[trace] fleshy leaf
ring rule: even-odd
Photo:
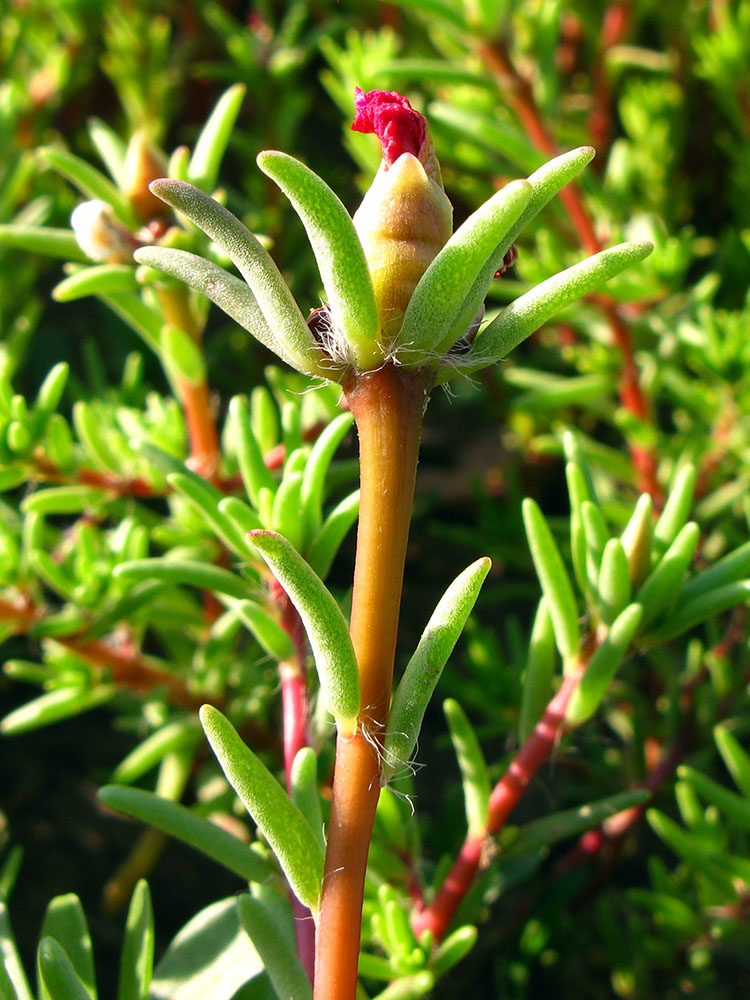
[[[507,185],[471,215],[453,235],[431,263],[417,285],[407,307],[399,336],[403,349],[399,356],[401,362],[407,366],[424,364],[426,357],[440,358],[452,345],[454,339],[452,329],[456,315],[466,299],[479,272],[494,248],[499,243],[527,205],[534,191],[526,180],[517,180]]]
[[[99,264],[78,271],[61,281],[52,291],[52,295],[55,300],[62,302],[74,301],[84,296],[134,291],[139,288],[133,267],[123,264]]]
[[[296,896],[313,914],[317,914],[323,873],[324,857],[317,840],[307,821],[268,769],[246,745],[229,721],[217,709],[206,705],[200,710],[201,721],[210,744],[226,776],[274,852]]]
[[[107,785],[99,790],[98,797],[106,806],[146,823],[185,843],[211,858],[246,881],[262,881],[269,876],[270,869],[266,862],[245,843],[225,830],[181,805],[142,789],[113,785]]]
[[[594,290],[626,268],[644,259],[653,250],[652,243],[625,243],[600,252],[544,281],[515,300],[478,334],[473,346],[462,362],[462,369],[473,371],[501,359],[548,320],[567,306]]]
[[[81,981],[65,951],[58,941],[51,937],[46,937],[40,942],[38,957],[40,971],[44,986],[43,996],[52,1000],[90,1000],[90,994]]]
[[[63,951],[71,970],[80,982],[89,997],[96,1000],[96,987],[92,944],[86,919],[80,900],[76,895],[71,893],[55,897],[50,903],[45,914],[40,937],[53,940]],[[55,993],[50,989],[53,999],[56,1000]],[[42,970],[45,981],[46,976]]]
[[[0,225],[0,246],[18,249],[42,255],[80,263],[90,263],[89,257],[80,249],[73,230],[15,224]]]
[[[542,597],[539,603],[530,638],[525,671],[523,678],[523,688],[518,728],[520,742],[524,743],[536,726],[552,696],[552,683],[557,661],[557,653],[554,630],[546,599]]]
[[[541,511],[535,501],[528,498],[523,502],[523,517],[532,557],[548,607],[554,630],[558,649],[565,660],[571,660],[577,655],[580,638],[577,606],[569,578],[552,535]]]
[[[595,155],[594,147],[586,146],[563,154],[544,164],[526,179],[534,191],[525,209],[500,242],[478,275],[453,328],[452,337],[454,341],[464,334],[486,297],[495,273],[502,264],[504,255],[520,233],[548,202],[588,164]]]
[[[655,619],[664,609],[673,604],[680,591],[684,575],[694,554],[700,535],[700,530],[696,522],[689,522],[681,530],[636,594],[636,600],[644,607],[643,627]]]
[[[360,491],[356,490],[341,501],[328,515],[314,539],[307,553],[309,564],[322,580],[327,576],[337,552],[346,535],[358,517],[360,497]]]
[[[289,997],[295,1000],[312,1000],[312,987],[294,949],[276,927],[273,918],[261,901],[248,894],[243,894],[238,898],[237,903],[240,920],[262,960],[263,964],[278,997]]]
[[[136,581],[153,579],[175,584],[181,584],[224,594],[242,600],[252,597],[253,590],[245,579],[218,566],[199,560],[163,558],[150,558],[125,562],[114,568],[113,575],[117,578]]]
[[[614,675],[626,653],[637,628],[642,620],[643,608],[638,604],[630,604],[615,620],[604,639],[593,654],[580,683],[572,695],[566,713],[566,722],[572,726],[579,725],[593,715],[605,694]]]
[[[222,94],[198,136],[187,170],[187,180],[208,193],[216,186],[220,165],[246,92],[245,84],[236,83]]]
[[[293,800],[305,817],[317,838],[322,851],[325,851],[324,827],[317,778],[317,759],[315,753],[311,747],[303,747],[296,753],[291,770],[291,795]]]
[[[219,266],[197,255],[173,248],[151,246],[141,248],[133,254],[136,260],[183,282],[207,297],[266,347],[291,365],[297,367],[280,342],[273,334],[252,292],[245,282]]]
[[[485,760],[476,734],[461,706],[453,699],[447,699],[443,707],[461,772],[469,836],[481,837],[486,833],[491,789],[489,776]]]
[[[265,150],[256,158],[260,169],[275,181],[291,202],[303,223],[315,255],[327,297],[335,333],[343,335],[358,368],[365,370],[382,365],[383,353],[378,343],[379,317],[372,282],[363,249],[348,212],[338,197],[320,177],[298,160],[282,152]]]
[[[353,419],[351,413],[342,413],[332,420],[316,440],[305,464],[302,488],[302,501],[308,525],[314,532],[320,528],[322,517],[322,509],[326,477],[333,456],[352,425]]]
[[[402,676],[394,695],[388,722],[383,755],[383,782],[387,781],[400,766],[409,760],[415,748],[425,711],[445,665],[461,633],[478,597],[482,585],[491,567],[491,559],[484,557],[472,564],[456,578],[439,601]]]
[[[163,179],[152,183],[151,188],[156,195],[186,216],[216,242],[230,257],[250,287],[267,322],[298,369],[303,372],[329,378],[334,376],[332,369],[326,369],[312,334],[292,295],[271,258],[248,228],[223,206],[194,186],[180,181]]]
[[[154,923],[150,892],[146,880],[140,880],[136,885],[128,911],[121,958],[118,1000],[143,1000],[147,998],[153,970],[154,944]]]
[[[345,736],[354,734],[360,706],[359,672],[346,621],[337,603],[320,579],[286,539],[271,531],[255,531],[248,534],[248,541],[257,548],[297,609],[304,623],[313,653],[323,695],[329,710],[336,720],[340,731]]]

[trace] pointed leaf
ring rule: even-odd
[[[321,851],[325,852],[325,837],[317,775],[317,759],[315,753],[311,747],[303,747],[296,753],[291,770],[291,794],[292,800],[301,811],[317,838]]]
[[[154,946],[154,923],[150,892],[146,880],[139,880],[134,890],[128,912],[121,958],[118,994],[118,1000],[148,1000],[149,990],[153,968]]]
[[[418,283],[406,309],[398,341],[406,346],[400,359],[407,366],[422,366],[426,357],[441,357],[454,343],[453,326],[456,315],[462,307],[481,269],[494,249],[499,244],[530,201],[534,189],[526,180],[510,182],[467,219],[435,257]]]
[[[187,180],[204,191],[211,192],[216,185],[221,163],[246,92],[245,84],[238,83],[232,86],[222,94],[198,136],[187,170]]]
[[[750,832],[750,799],[727,789],[714,780],[691,767],[685,765],[678,768],[678,776],[681,780],[686,781],[709,803],[715,806],[731,826]]]
[[[262,451],[252,430],[249,404],[246,396],[234,396],[230,403],[229,410],[237,435],[236,449],[238,462],[244,485],[251,503],[257,508],[259,491],[262,486],[272,490],[276,490],[276,483],[263,458]]]
[[[332,377],[332,370],[325,370],[318,347],[295,301],[270,257],[250,231],[224,207],[197,188],[183,182],[163,179],[152,184],[151,188],[156,195],[185,215],[217,243],[231,258],[250,287],[268,324],[299,371],[326,377]]]
[[[245,744],[230,722],[217,709],[204,705],[200,714],[205,733],[223,771],[274,852],[297,898],[316,915],[318,910],[324,859],[316,838],[305,818],[267,768]]]
[[[697,473],[694,465],[688,464],[680,469],[670,490],[666,503],[654,528],[653,539],[660,554],[672,543],[686,522],[692,503]]]
[[[686,583],[680,595],[680,604],[696,599],[709,592],[750,577],[750,540],[720,559],[708,568],[695,576]]]
[[[580,683],[572,695],[566,713],[566,722],[572,726],[579,725],[594,714],[606,692],[615,673],[627,652],[633,636],[641,621],[643,610],[640,604],[630,604],[615,620],[604,639],[593,654]]]
[[[182,584],[227,595],[239,599],[248,599],[254,590],[244,578],[215,565],[197,560],[164,558],[148,558],[124,562],[115,567],[113,574],[114,578],[134,581],[151,580],[158,580],[174,584]]]
[[[269,612],[255,602],[248,600],[236,601],[225,598],[222,602],[232,610],[248,629],[268,655],[280,663],[290,660],[294,657],[296,652],[294,642],[279,623],[273,618]]]
[[[717,725],[714,730],[714,737],[718,748],[724,762],[738,788],[746,797],[750,799],[750,756],[735,737],[725,725]]]
[[[471,372],[500,360],[553,316],[572,303],[596,289],[626,268],[644,259],[653,249],[651,243],[624,243],[599,253],[542,282],[507,306],[496,319],[487,325],[477,337],[471,350],[462,362],[462,369]]]
[[[60,688],[46,692],[40,696],[22,705],[5,716],[0,723],[0,732],[6,735],[16,735],[49,725],[100,706],[116,695],[116,686],[102,685],[94,689],[89,690],[73,687]],[[70,634],[71,629],[67,624],[63,634]]]
[[[240,920],[262,960],[278,998],[294,998],[294,1000],[312,1000],[312,987],[294,949],[280,933],[274,923],[273,918],[261,901],[247,894],[242,894],[237,901]]]
[[[81,981],[75,969],[62,946],[54,938],[46,937],[40,942],[38,960],[43,984],[42,997],[51,1000],[90,1000],[91,995]]]
[[[417,742],[425,712],[443,669],[455,646],[478,597],[482,585],[491,567],[491,559],[484,557],[473,563],[454,580],[438,603],[402,676],[394,695],[388,721],[383,754],[383,771],[384,781],[388,780],[399,767],[410,760]]]
[[[481,837],[486,834],[491,790],[488,771],[477,736],[466,715],[458,703],[452,699],[447,699],[443,706],[461,772],[469,837]]]
[[[139,286],[135,276],[134,268],[124,264],[98,264],[75,272],[56,285],[52,292],[52,297],[58,302],[67,302],[91,295],[96,295],[132,291],[138,290]]]
[[[557,653],[554,630],[546,599],[542,597],[539,603],[530,638],[526,667],[524,674],[521,707],[519,715],[519,740],[522,745],[531,734],[542,715],[552,696],[552,685],[557,659]]]
[[[262,881],[269,876],[269,868],[266,862],[243,842],[217,825],[205,819],[183,806],[142,789],[123,786],[107,785],[99,790],[98,797],[106,806],[146,823],[180,840],[211,858],[246,881]]]
[[[153,976],[149,1000],[233,1000],[242,994],[242,988],[262,974],[263,964],[239,921],[235,896],[211,904],[196,915],[179,931],[158,963]]]
[[[40,937],[53,940],[60,946],[72,970],[90,998],[96,999],[96,987],[92,944],[85,915],[80,900],[73,893],[55,897],[50,903],[45,914]]]
[[[623,811],[637,807],[649,801],[652,793],[644,789],[637,789],[616,794],[574,809],[567,810],[533,821],[514,830],[514,838],[510,843],[502,846],[502,856],[506,859],[518,857],[535,852],[560,840],[578,835],[601,824],[611,817]]]
[[[356,490],[340,502],[329,514],[312,542],[307,555],[310,566],[322,579],[326,578],[336,555],[344,539],[357,519],[359,511],[360,491]]]
[[[592,146],[577,148],[561,155],[546,163],[533,173],[527,179],[533,190],[531,198],[524,211],[499,243],[480,272],[454,325],[452,333],[454,342],[465,333],[486,297],[495,273],[502,265],[504,255],[524,228],[552,198],[557,192],[576,176],[591,160],[596,153]]]
[[[629,573],[633,588],[639,588],[647,577],[651,567],[653,530],[653,500],[649,494],[643,494],[637,502],[633,512],[621,536],[621,540],[628,559]]]
[[[48,146],[39,149],[37,155],[44,164],[51,167],[71,182],[89,199],[98,199],[110,204],[121,222],[132,228],[137,228],[132,209],[125,195],[103,174],[84,160],[69,151]]]
[[[323,695],[329,710],[336,720],[340,732],[345,736],[354,734],[360,707],[359,672],[346,621],[337,603],[317,575],[285,539],[271,531],[254,531],[248,537],[248,541],[257,548],[290,598],[303,620],[313,653]]]
[[[78,263],[90,263],[90,259],[80,248],[74,233],[71,229],[64,229],[16,224],[0,225],[0,246],[26,251],[32,253]]]
[[[0,968],[4,968],[14,991],[13,1000],[33,1000],[33,998],[15,942],[11,926],[6,903],[0,898]]]
[[[681,589],[682,579],[694,554],[701,531],[695,522],[691,522],[683,527],[659,562],[636,594],[636,599],[644,608],[642,627],[654,620],[662,611],[674,602]]]
[[[342,413],[333,419],[318,437],[305,464],[302,488],[302,500],[308,525],[313,532],[319,530],[322,520],[322,508],[326,478],[333,456],[354,422],[352,413]]]
[[[523,501],[523,518],[532,557],[553,624],[558,649],[565,660],[571,660],[577,655],[580,639],[577,606],[569,578],[552,535],[541,511],[535,501],[528,498]]]
[[[158,765],[167,754],[196,746],[201,738],[201,731],[192,717],[173,721],[162,726],[136,746],[115,769],[112,775],[113,782],[129,784],[137,780]]]
[[[221,267],[195,254],[174,248],[150,246],[138,249],[134,255],[138,263],[146,265],[183,282],[208,298],[267,348],[293,366],[291,356],[287,354],[282,344],[273,334],[252,292],[246,283]]]
[[[349,214],[339,198],[319,176],[298,160],[282,152],[265,150],[257,158],[259,168],[275,181],[291,202],[303,223],[315,255],[327,297],[335,332],[343,336],[358,368],[365,370],[379,366],[383,360],[383,352],[378,343],[379,317],[372,281],[363,249]]]

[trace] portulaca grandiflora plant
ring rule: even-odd
[[[538,285],[482,326],[483,304],[491,282],[509,261],[517,234],[595,155],[588,146],[557,157],[527,178],[509,182],[453,232],[452,213],[424,118],[398,93],[357,91],[354,130],[376,134],[383,147],[378,173],[353,218],[326,182],[298,160],[278,150],[260,153],[257,163],[291,201],[307,231],[325,291],[326,303],[306,318],[264,247],[233,214],[198,188],[174,178],[154,181],[151,191],[206,234],[231,258],[242,278],[192,253],[153,244],[135,251],[136,261],[185,282],[204,294],[295,370],[339,384],[359,434],[361,496],[350,622],[328,590],[287,539],[269,530],[252,530],[247,538],[300,613],[312,651],[323,697],[337,728],[336,752],[330,818],[323,838],[310,750],[300,750],[290,798],[217,708],[205,706],[200,714],[206,735],[225,773],[276,856],[297,901],[297,955],[286,954],[288,942],[274,932],[253,894],[241,901],[240,912],[280,997],[353,1000],[357,994],[363,897],[369,845],[381,788],[412,757],[426,705],[489,570],[489,559],[479,559],[454,582],[439,605],[394,694],[392,690],[400,600],[423,413],[434,387],[497,362],[555,313],[649,254],[648,243],[627,243],[605,250]],[[525,746],[526,756],[511,769],[511,781],[492,797],[478,792],[469,806],[470,834],[457,874],[433,901],[420,904],[412,915],[415,948],[428,957],[443,941],[451,915],[479,869],[478,845],[495,832],[549,751],[583,673],[575,609],[539,511],[530,503],[525,513],[532,547],[549,601],[549,618],[566,665],[566,679]],[[622,657],[638,622],[640,605],[632,605],[607,628],[609,661],[614,647]],[[477,758],[460,706],[448,703],[449,724],[466,762]],[[413,988],[423,993],[435,977],[428,960]]]
[[[4,238],[22,247],[78,249],[85,258],[58,289],[59,298],[95,291],[129,320],[162,359],[188,423],[189,469],[176,456],[160,409],[158,427],[169,450],[147,449],[177,504],[186,499],[223,548],[188,558],[182,541],[162,558],[146,558],[146,529],[122,523],[112,541],[114,604],[92,619],[83,577],[75,586],[47,551],[43,514],[78,512],[99,497],[157,494],[124,463],[127,483],[100,471],[26,496],[24,542],[31,567],[69,603],[58,615],[47,615],[31,601],[2,604],[7,621],[110,670],[87,690],[62,686],[4,719],[9,734],[103,702],[116,692],[118,661],[101,637],[170,582],[217,594],[231,617],[237,614],[279,666],[286,789],[237,730],[255,721],[223,695],[201,709],[202,726],[227,780],[247,808],[260,834],[251,845],[177,803],[194,758],[178,761],[177,793],[170,773],[181,748],[197,745],[192,714],[158,730],[118,768],[117,778],[134,780],[160,759],[159,795],[115,783],[100,790],[102,802],[188,842],[249,883],[250,890],[193,918],[153,971],[153,921],[145,882],[133,893],[122,959],[120,1000],[182,1000],[187,996],[268,998],[268,980],[279,1000],[355,1000],[381,988],[379,1000],[420,998],[471,949],[478,931],[461,920],[481,875],[498,855],[503,863],[535,857],[546,845],[595,827],[615,834],[643,810],[650,791],[636,788],[517,827],[506,824],[516,805],[561,738],[593,715],[627,654],[669,640],[747,598],[747,544],[689,579],[700,530],[688,520],[696,477],[693,466],[682,464],[657,518],[649,494],[639,498],[623,531],[612,536],[582,449],[572,433],[564,440],[570,509],[570,575],[539,506],[526,499],[522,516],[542,593],[530,637],[518,723],[519,747],[494,784],[474,730],[457,700],[447,699],[443,708],[462,774],[467,834],[451,868],[439,869],[432,887],[423,887],[407,806],[395,796],[415,756],[424,713],[491,568],[481,557],[448,586],[392,691],[401,591],[423,415],[432,389],[496,363],[558,311],[649,254],[649,243],[628,243],[604,250],[530,289],[485,322],[484,301],[491,283],[514,259],[514,242],[524,226],[593,158],[593,148],[574,149],[502,188],[456,230],[425,120],[399,93],[357,91],[354,129],[380,138],[383,161],[354,217],[320,177],[285,152],[263,152],[257,163],[290,200],[308,232],[326,299],[306,318],[261,242],[210,193],[241,94],[234,88],[222,99],[187,166],[175,155],[173,177],[153,181],[148,203],[128,228],[128,208],[76,161],[54,154],[90,198],[73,216],[78,244],[66,232],[9,228]],[[288,443],[300,439],[299,406],[294,404],[281,482],[267,468],[246,399],[234,399],[222,440],[234,440],[240,476],[227,479],[199,350],[204,311],[185,283],[212,301],[298,373],[336,386],[351,412],[332,417],[309,452]],[[39,951],[40,997],[60,1000],[95,998],[93,967],[80,905],[62,896],[50,907]],[[359,437],[361,492],[350,620],[322,581],[357,509],[354,493],[323,518],[324,479],[353,415]],[[0,389],[8,423],[8,484],[60,476],[71,464],[33,449],[62,392],[64,371],[51,374],[33,407]],[[302,624],[313,656],[323,705],[336,725],[336,748],[330,808],[320,793],[316,754],[325,725],[311,719]],[[0,997],[31,1000],[0,906]],[[161,685],[186,714],[195,711],[197,690],[138,658],[136,682]],[[241,277],[179,246],[201,246],[200,229],[236,265]],[[105,547],[86,523],[83,576]],[[80,436],[97,445],[96,419],[79,407]],[[181,225],[143,227],[167,203]],[[157,163],[135,144],[141,177],[153,178]],[[252,567],[244,576],[221,567],[222,554]],[[264,572],[269,607],[259,608],[257,566]],[[206,967],[205,955],[223,933],[226,950]],[[246,486],[250,506],[232,494]],[[141,286],[156,293],[142,302]]]

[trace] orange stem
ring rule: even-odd
[[[324,881],[318,926],[314,1000],[354,1000],[356,993],[364,883],[370,838],[380,787],[379,747],[389,710],[404,564],[411,514],[422,417],[429,387],[424,372],[412,372],[389,365],[356,378],[345,392],[359,430],[361,495],[350,631],[359,666],[362,706],[357,733],[350,739],[338,738]]]

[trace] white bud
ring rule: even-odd
[[[140,245],[126,227],[117,219],[111,206],[102,200],[92,200],[83,203],[76,207],[71,216],[71,225],[80,248],[89,258],[95,261],[109,263],[132,263],[134,249]]]

